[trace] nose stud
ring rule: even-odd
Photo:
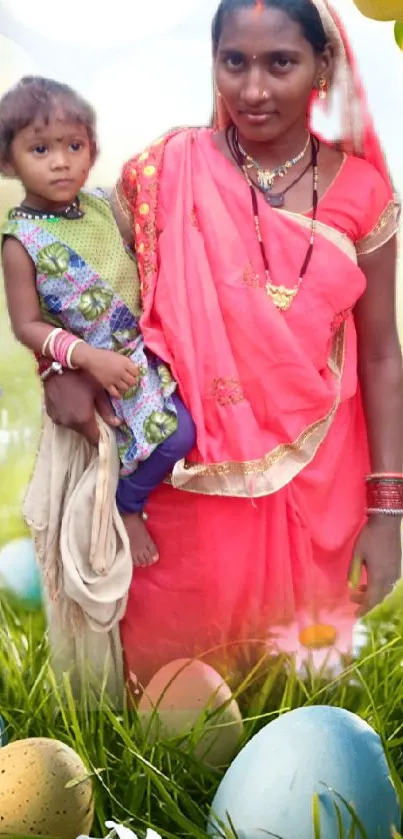
[[[262,99],[267,100],[268,98],[268,93],[265,91],[263,91],[262,94]]]

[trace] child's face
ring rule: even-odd
[[[55,113],[50,119],[48,124],[40,121],[31,124],[17,134],[11,146],[11,171],[20,179],[26,190],[26,200],[40,209],[48,207],[56,208],[71,203],[87,179],[93,160],[87,130],[81,123],[67,121],[61,114]]]

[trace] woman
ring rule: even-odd
[[[383,599],[400,575],[400,519],[402,512],[402,363],[395,318],[396,212],[391,185],[340,24],[321,0],[222,0],[212,25],[216,108],[214,128],[173,132],[125,166],[114,199],[136,252],[142,289],[143,329],[147,346],[171,366],[184,401],[197,425],[197,444],[187,462],[176,465],[170,482],[152,495],[148,509],[150,531],[161,549],[159,564],[135,572],[121,632],[127,668],[143,682],[171,659],[216,650],[257,640],[265,642],[280,625],[297,627],[303,642],[334,644],[339,651],[349,645],[354,612],[347,582],[354,554],[365,564],[366,578],[355,596],[364,612]],[[113,425],[105,399],[80,372],[48,377],[45,387],[47,411],[55,423],[74,428],[97,442],[94,408]],[[312,115],[318,98],[326,103],[337,91],[342,113],[338,148],[311,134]],[[125,510],[125,486],[122,480],[117,498]]]

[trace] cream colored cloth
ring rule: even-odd
[[[71,675],[75,692],[81,691],[87,678],[103,681],[108,694],[115,701],[122,701],[124,691],[123,658],[119,632],[119,621],[124,615],[132,573],[132,562],[127,534],[117,509],[115,498],[119,473],[119,462],[114,432],[98,417],[100,436],[98,449],[94,448],[80,435],[71,430],[56,426],[46,415],[34,471],[24,502],[23,515],[32,532],[37,559],[42,572],[48,617],[53,664],[57,677],[66,671]]]

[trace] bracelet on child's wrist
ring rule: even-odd
[[[42,382],[46,381],[49,378],[53,375],[62,375],[64,371],[62,366],[59,362],[53,361],[42,370],[43,371],[39,370],[39,376]]]

